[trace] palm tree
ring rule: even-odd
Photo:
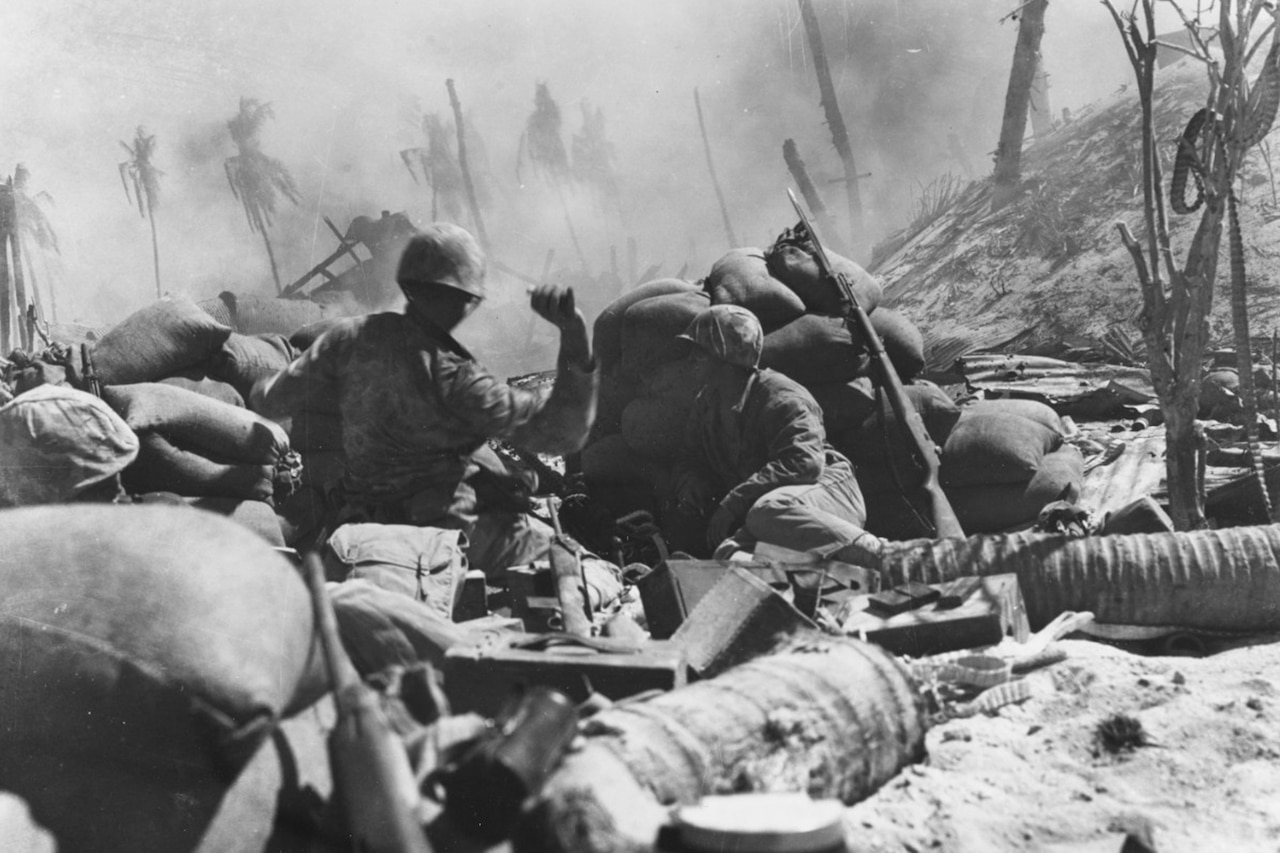
[[[587,101],[583,100],[580,105],[582,114],[582,131],[574,134],[572,140],[572,171],[578,180],[592,189],[603,206],[620,210],[620,189],[615,165],[616,159],[614,146],[608,140],[605,133],[605,121],[602,109],[598,107],[593,109]]]
[[[432,222],[438,219],[442,207],[447,218],[457,221],[463,209],[463,182],[453,140],[455,133],[453,127],[444,123],[438,113],[427,113],[422,117],[421,128],[427,140],[426,147],[406,149],[399,153],[415,182],[419,182],[419,176],[414,167],[415,160],[423,182],[430,186],[432,194]]]
[[[157,297],[162,296],[156,225],[154,213],[159,201],[159,179],[164,173],[154,166],[151,159],[156,149],[155,135],[147,135],[143,126],[137,127],[133,147],[121,140],[120,144],[129,155],[130,159],[119,164],[120,177],[130,204],[136,204],[141,216],[149,220],[153,247],[153,257]],[[131,194],[130,185],[134,188]]]
[[[224,166],[229,185],[233,194],[242,204],[250,229],[262,235],[278,294],[281,289],[281,283],[268,231],[277,208],[278,196],[282,195],[296,205],[301,198],[295,182],[282,162],[265,154],[261,149],[259,133],[266,120],[273,117],[271,105],[252,98],[241,97],[238,115],[228,121],[228,128],[238,154],[226,159]]]
[[[555,189],[560,201],[568,231],[580,260],[582,271],[587,272],[587,263],[576,233],[564,193],[564,185],[573,180],[568,155],[561,136],[562,121],[560,108],[550,94],[547,83],[536,83],[534,110],[526,121],[526,127],[519,144],[517,158],[517,179],[521,180],[520,167],[526,156],[535,175],[539,175]]]
[[[37,281],[29,254],[24,247],[24,240],[32,242],[39,248],[57,253],[59,249],[55,230],[39,204],[53,201],[45,191],[32,196],[26,193],[31,173],[23,164],[18,164],[13,174],[0,184],[0,352],[8,352],[11,342],[11,331],[16,319],[21,346],[28,349],[32,343],[26,323],[22,321],[28,307],[26,281],[30,280],[32,292],[30,304],[36,316],[42,315]]]

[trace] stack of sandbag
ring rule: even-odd
[[[266,500],[272,497],[276,465],[285,463],[290,449],[288,436],[280,425],[245,410],[184,389],[158,383],[140,383],[104,387],[102,396],[139,437],[139,458],[124,471],[125,486],[135,492],[168,491],[184,496],[236,498],[242,500]]]
[[[857,478],[865,498],[868,512],[867,529],[879,536],[895,539],[907,539],[929,535],[927,505],[920,491],[924,473],[886,395],[881,394],[878,401],[868,381],[864,392],[856,396],[856,411],[866,413],[856,425],[828,431],[830,442],[854,463]],[[944,447],[962,412],[948,394],[932,382],[917,379],[903,387],[908,400],[923,421],[926,431],[936,448]]]
[[[820,404],[828,432],[854,427],[866,393],[860,382],[852,391],[848,384],[872,375],[869,349],[859,334],[850,332],[841,316],[842,306],[836,289],[822,278],[810,244],[787,231],[765,251],[751,248],[735,249],[717,261],[706,283],[713,304],[735,304],[753,311],[761,321],[765,336],[761,366],[779,371],[806,387]],[[828,252],[833,268],[848,280],[861,308],[867,313],[902,381],[909,381],[924,369],[923,338],[916,326],[900,312],[880,305],[884,294],[878,281],[852,260]]]
[[[638,286],[617,298],[599,314],[593,325],[593,349],[600,365],[601,379],[596,421],[592,433],[592,441],[620,432],[622,411],[642,390],[641,380],[647,370],[680,357],[682,351],[673,339],[675,335],[682,333],[694,316],[710,303],[707,297],[694,283],[672,278],[655,280]]]
[[[1074,502],[1079,498],[1084,460],[1078,449],[1063,443],[1065,431],[1060,417],[1050,406],[1033,400],[1001,399],[978,401],[965,407],[946,441],[940,471],[941,483],[964,530],[970,534],[1002,531],[1033,522],[1044,505],[1054,501]]]
[[[224,291],[217,297],[200,301],[199,307],[220,323],[241,334],[249,335],[268,334],[290,335],[307,326],[361,313],[359,306],[349,299],[333,300],[321,303],[305,297],[295,298],[268,297]]]
[[[286,794],[300,758],[272,747],[281,742],[277,723],[314,702],[328,687],[316,649],[308,591],[296,570],[284,558],[225,519],[185,508],[82,505],[0,510],[5,543],[0,572],[7,603],[0,613],[0,787],[27,799],[34,819],[56,837],[59,850],[265,850]],[[274,786],[235,792],[242,767],[266,758],[273,767]]]
[[[712,304],[730,304],[745,308],[755,314],[766,334],[797,320],[806,313],[806,307],[797,293],[771,274],[762,249],[752,247],[733,249],[714,263],[704,285]]]
[[[240,395],[234,388],[209,375],[208,365],[220,352],[233,330],[204,312],[186,296],[168,296],[137,311],[107,331],[92,347],[92,359],[96,378],[103,386],[165,381],[228,402],[238,400]]]

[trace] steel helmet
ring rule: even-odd
[[[758,364],[761,357],[763,342],[763,331],[758,319],[751,311],[736,305],[721,304],[709,307],[698,314],[679,338],[690,341],[720,360],[745,368],[754,369]]]
[[[122,419],[105,403],[94,395],[66,386],[45,384],[21,394],[0,409],[0,507],[67,502],[89,487],[123,470],[138,456],[139,439]]]
[[[432,283],[444,285],[482,299],[485,295],[485,260],[483,252],[473,236],[463,228],[450,223],[433,223],[410,239],[401,256],[396,276],[397,283],[402,287]]]

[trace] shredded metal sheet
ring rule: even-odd
[[[1113,416],[1128,406],[1141,406],[1155,400],[1155,393],[1148,371],[1141,368],[1103,364],[1085,364],[1038,356],[991,354],[975,354],[958,358],[957,367],[970,387],[988,397],[1017,397],[1035,399],[1048,403],[1061,413],[1083,418]]]

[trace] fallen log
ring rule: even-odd
[[[707,680],[643,701],[624,702],[598,713],[583,723],[581,745],[568,755],[525,818],[515,840],[515,850],[625,852],[651,849],[670,805],[694,803],[702,796],[727,793],[803,791],[816,798],[836,797],[849,804],[869,796],[907,765],[924,758],[924,703],[904,668],[880,647],[806,631],[786,641],[779,650]]]
[[[1208,631],[1259,632],[1280,630],[1280,525],[1268,525],[1203,531],[1068,538],[1060,535],[1014,534],[947,540],[918,540],[888,544],[880,562],[890,585],[912,580],[935,584],[966,575],[1016,574],[1024,597],[1031,629],[1036,631],[1064,611],[1092,611],[1100,623],[1152,626],[1170,626]]]

